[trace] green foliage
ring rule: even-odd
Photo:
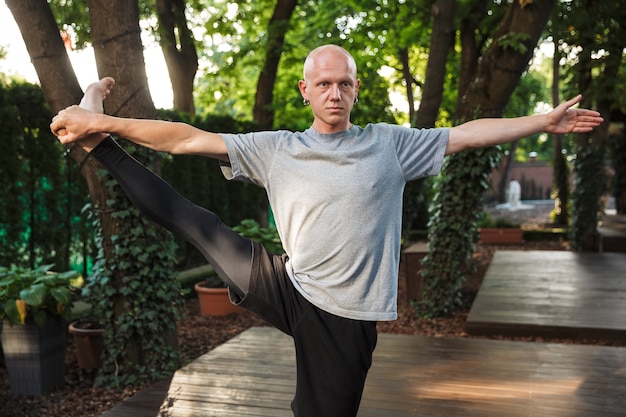
[[[0,132],[3,144],[3,151],[0,155],[0,191],[3,197],[0,201],[0,263],[5,264],[15,263],[22,245],[22,230],[20,226],[23,221],[22,201],[18,198],[22,193],[20,188],[22,167],[18,156],[21,148],[18,138],[20,137],[19,110],[14,104],[7,86],[3,83],[0,90]]]
[[[29,323],[33,322],[43,328],[49,316],[61,316],[68,320],[70,319],[71,309],[76,297],[76,289],[82,286],[83,282],[82,276],[77,271],[69,271],[58,273],[50,271],[54,265],[50,264],[31,269],[27,269],[13,266],[9,268],[0,266],[0,320],[7,318],[12,325]]]
[[[223,280],[219,277],[215,271],[212,271],[212,273],[205,277],[202,281],[202,286],[204,286],[208,288],[226,288],[226,285]]]
[[[280,60],[272,105],[275,111],[275,127],[293,130],[303,130],[309,127],[312,121],[311,110],[302,105],[302,98],[297,87],[298,80],[302,78],[303,63],[309,50],[326,43],[337,43],[352,52],[357,63],[362,88],[359,102],[353,111],[352,118],[356,125],[379,121],[394,122],[387,91],[389,82],[381,77],[378,71],[386,63],[385,56],[380,53],[382,36],[373,38],[373,31],[367,29],[370,16],[381,16],[380,10],[375,14],[363,5],[357,6],[325,0],[321,3],[309,1],[300,3],[297,7],[286,36],[284,50]],[[197,108],[201,114],[212,113],[226,114],[238,119],[250,119],[259,72],[262,66],[263,52],[267,34],[266,29],[274,3],[265,1],[238,0],[236,13],[229,12],[222,3],[215,1],[207,2],[208,7],[215,11],[205,25],[208,36],[203,58],[207,63],[208,71],[197,79]],[[219,45],[212,42],[217,37],[223,42]]]
[[[88,229],[84,226],[80,211],[87,198],[86,184],[82,179],[76,164],[63,157],[63,148],[49,130],[49,124],[52,116],[39,86],[14,80],[7,83],[0,81],[0,135],[3,151],[0,155],[0,191],[3,197],[0,201],[0,264],[12,264],[31,267],[42,264],[53,263],[63,270],[70,268],[70,263],[84,263],[83,258],[89,256],[92,243]]]
[[[274,226],[263,227],[255,219],[243,219],[237,226],[233,227],[233,230],[243,236],[253,240],[261,244],[269,251],[274,254],[279,255],[285,253],[277,230]],[[204,285],[210,288],[222,288],[227,286],[225,284],[213,270],[211,272],[204,280],[205,284]]]
[[[72,35],[72,41],[74,48],[81,49],[91,44],[91,26],[89,20],[89,10],[87,0],[49,0],[50,6],[60,29]]]
[[[496,218],[492,218],[488,213],[483,211],[480,214],[476,224],[477,228],[519,228],[521,224],[513,222],[508,219],[501,217]]]
[[[234,227],[233,230],[240,234],[261,244],[269,251],[274,254],[281,255],[279,254],[285,253],[277,230],[275,226],[264,227],[260,226],[258,222],[252,219],[245,219],[240,222],[240,224]]]

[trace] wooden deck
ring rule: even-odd
[[[415,336],[382,334],[380,338],[366,386],[359,417],[455,416],[472,417],[588,417],[592,416],[613,417],[626,415],[626,348],[579,345],[500,341],[481,339],[444,339]],[[260,327],[249,330],[176,372],[166,393],[165,388],[159,393],[166,406],[159,415],[159,396],[151,392],[151,409],[147,410],[147,401],[136,401],[133,409],[126,403],[108,412],[105,416],[168,416],[172,417],[209,416],[287,417],[292,415],[289,406],[294,390],[294,355],[291,339],[271,328]]]
[[[450,339],[381,334],[366,385],[359,417],[457,416],[470,417],[626,417],[626,347],[521,342],[467,338]],[[626,340],[626,254],[596,253],[500,251],[496,253],[468,319],[468,330],[474,334],[541,335],[552,337],[578,337]],[[249,330],[177,371],[171,381],[164,381],[140,393],[132,399],[111,409],[100,417],[142,417],[146,416],[195,417],[215,416],[268,417],[292,416],[290,406],[295,384],[295,362],[291,339],[274,329],[259,326]]]
[[[626,253],[580,253],[565,251],[497,251],[494,256],[468,317],[466,327],[468,333],[474,335],[537,336],[556,338],[600,339],[626,341]]]

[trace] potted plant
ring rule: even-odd
[[[33,269],[0,267],[0,318],[2,322],[1,342],[13,395],[40,395],[64,386],[66,334],[66,323],[70,317],[77,290],[83,283],[82,275],[75,271],[56,273],[51,271],[52,265],[46,265]]]
[[[214,272],[193,286],[197,294],[199,302],[201,315],[222,316],[239,312],[240,308],[231,302],[227,287],[221,279]]]
[[[484,244],[519,244],[523,242],[523,231],[519,224],[512,222],[505,218],[500,218],[492,219],[487,213],[483,213],[480,220],[476,223],[479,229],[480,242]]]
[[[102,365],[102,355],[104,348],[104,329],[100,323],[96,318],[90,316],[80,318],[70,323],[68,327],[68,331],[72,336],[76,350],[77,362],[80,369],[99,369]]]
[[[200,304],[200,310],[202,315],[225,315],[240,311],[239,307],[231,303],[227,288],[222,280],[213,272],[203,280],[195,284],[194,288],[198,296]],[[256,241],[260,243],[271,252],[277,254],[282,254],[284,251],[276,228],[272,226],[268,227],[262,227],[255,220],[249,219],[244,219],[233,230],[244,236]]]
[[[68,325],[68,331],[73,340],[76,352],[76,357],[79,368],[84,369],[100,369],[102,366],[102,356],[104,349],[104,332],[103,321],[99,318],[103,316],[98,304],[102,296],[102,291],[93,288],[94,282],[103,271],[104,262],[101,260],[97,260],[93,267],[90,275],[86,277],[85,285],[81,289],[80,299],[85,307],[76,309],[81,311],[75,315],[75,319]]]

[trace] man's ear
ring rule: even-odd
[[[304,99],[306,99],[306,87],[307,89],[306,81],[304,80],[299,80],[298,85],[298,87],[303,98]]]

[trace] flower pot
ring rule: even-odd
[[[213,316],[222,316],[240,312],[241,308],[231,302],[230,299],[227,288],[214,288],[203,286],[202,283],[196,283],[194,288],[198,296],[200,307],[200,313],[204,316],[208,315]]]
[[[99,369],[102,365],[102,360],[101,358],[104,347],[103,329],[93,325],[90,321],[86,320],[71,322],[68,328],[69,332],[73,337],[76,350],[78,366],[83,369]]]
[[[523,241],[523,230],[520,228],[479,228],[480,242],[484,244],[521,244]]]
[[[2,322],[1,342],[10,383],[13,395],[42,395],[64,386],[65,378],[66,321],[59,317],[48,319],[42,328],[32,323],[11,325],[7,319]]]

